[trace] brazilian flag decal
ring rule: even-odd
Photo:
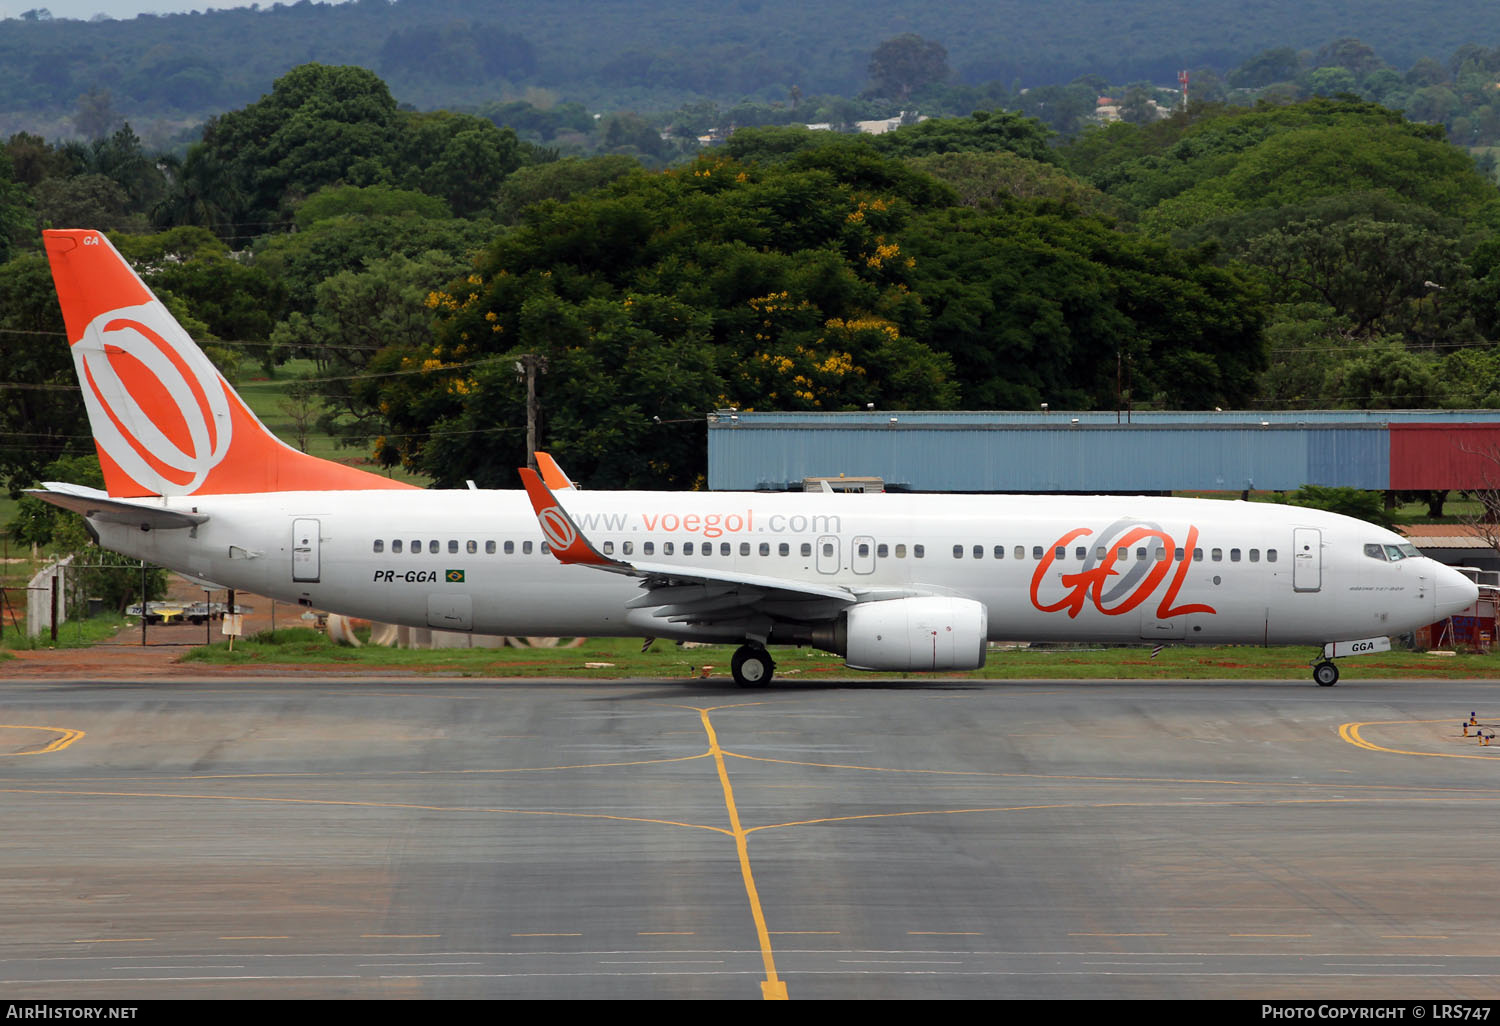
[[[445,578],[448,583],[465,583],[465,571],[461,569],[448,569],[445,573]]]

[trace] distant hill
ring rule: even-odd
[[[303,62],[358,64],[381,74],[399,100],[423,108],[472,106],[500,99],[577,100],[596,110],[673,108],[689,100],[784,100],[794,84],[804,94],[853,95],[868,87],[868,57],[881,41],[911,31],[945,46],[956,81],[1036,85],[1064,83],[1087,73],[1115,83],[1145,79],[1169,85],[1180,67],[1230,69],[1269,47],[1315,49],[1339,37],[1357,37],[1400,72],[1424,55],[1444,62],[1461,44],[1500,45],[1500,6],[1445,0],[1266,0],[1254,5],[1218,0],[1136,0],[955,0],[924,6],[881,0],[621,0],[364,0],[338,5],[302,1],[293,5],[94,22],[12,19],[0,22],[0,131],[39,126],[60,135],[81,94],[107,89],[115,111],[138,124],[155,119],[188,122],[243,105],[265,93],[278,75]]]

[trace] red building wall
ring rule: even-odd
[[[1394,490],[1459,489],[1468,488],[1500,488],[1500,425],[1437,423],[1433,424],[1390,424],[1390,488]]]

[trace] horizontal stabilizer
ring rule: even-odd
[[[103,491],[83,486],[54,482],[44,482],[44,488],[29,490],[26,493],[51,504],[103,522],[160,530],[190,528],[205,522],[210,518],[206,514],[190,513],[111,497]]]

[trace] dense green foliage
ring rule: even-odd
[[[658,171],[660,134],[637,118],[600,119],[620,152],[562,159],[475,115],[403,110],[383,80],[360,68],[307,65],[291,70],[260,100],[215,116],[181,160],[153,155],[127,125],[84,145],[14,135],[0,152],[0,224],[11,258],[0,264],[0,327],[10,358],[0,392],[0,474],[16,489],[58,456],[90,447],[35,230],[67,219],[103,227],[228,375],[278,374],[289,357],[315,368],[289,398],[297,425],[316,423],[387,465],[401,464],[442,484],[507,485],[526,456],[524,361],[546,360],[539,386],[542,441],[591,486],[693,486],[703,475],[702,419],[714,408],[828,410],[879,408],[1196,408],[1286,405],[1375,407],[1488,404],[1500,397],[1500,194],[1440,130],[1355,98],[1245,107],[1215,106],[1060,137],[1038,120],[1000,109],[926,121],[873,137],[789,127],[748,127],[694,160]],[[1354,64],[1374,58],[1348,46],[1333,53]]]
[[[784,101],[793,85],[805,94],[851,96],[870,86],[895,99],[921,82],[928,61],[885,61],[871,67],[880,46],[911,32],[921,34],[915,56],[934,44],[945,51],[953,89],[992,82],[1004,87],[1059,87],[1084,74],[1124,83],[1145,79],[1168,83],[1184,65],[1217,66],[1221,75],[1273,48],[1286,48],[1291,59],[1263,58],[1232,80],[1271,86],[1323,69],[1307,86],[1336,90],[1347,83],[1334,69],[1362,84],[1381,62],[1368,59],[1376,51],[1400,69],[1391,95],[1371,97],[1440,106],[1458,83],[1402,74],[1423,56],[1442,60],[1466,44],[1500,36],[1500,14],[1486,6],[1439,0],[1367,0],[1356,9],[1335,0],[1269,0],[1253,6],[1150,0],[1125,5],[1024,0],[954,0],[916,12],[895,4],[829,0],[813,6],[783,0],[651,1],[554,0],[545,4],[495,4],[489,0],[371,0],[334,4],[300,3],[116,21],[11,20],[0,40],[0,93],[17,109],[71,111],[79,95],[107,89],[117,110],[138,124],[148,116],[220,111],[250,103],[289,69],[311,61],[359,65],[381,75],[398,95],[423,108],[476,104],[542,90],[601,109],[665,109],[705,97],[721,103]],[[1304,69],[1299,55],[1357,31],[1369,46],[1329,48],[1328,65]]]

